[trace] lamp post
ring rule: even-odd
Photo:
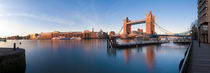
[[[200,27],[198,27],[198,32],[199,30],[198,34],[199,36],[198,40],[199,44],[199,49],[200,47],[200,40],[201,34],[200,36],[201,30],[200,32]]]

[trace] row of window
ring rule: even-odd
[[[207,15],[208,14],[203,14],[205,15],[201,16],[199,20],[203,20]]]
[[[208,25],[202,25],[201,28],[201,30],[208,30]]]
[[[204,5],[204,2],[208,2],[208,0],[201,0],[197,3],[200,5]]]
[[[207,2],[208,1],[204,1],[199,8],[201,11],[202,7],[204,7]]]
[[[201,11],[200,11],[199,15],[200,15],[205,12],[208,8],[206,7]]]

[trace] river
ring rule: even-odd
[[[181,60],[184,56],[184,54],[188,45],[186,44],[166,43],[158,45],[149,45],[141,47],[135,48],[131,48],[111,49],[107,49],[106,42],[106,40],[97,39],[94,39],[90,40],[9,40],[6,42],[0,42],[0,47],[12,47],[14,42],[18,43],[17,47],[24,48],[26,51],[26,64],[25,73],[178,73],[179,71],[179,64]],[[22,43],[20,45],[19,42],[20,42]]]

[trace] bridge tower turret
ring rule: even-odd
[[[124,21],[124,34],[128,35],[129,34],[131,33],[131,25],[127,25],[128,21],[129,23],[130,21],[127,16],[126,19]]]
[[[152,15],[151,10],[148,15],[147,13],[145,18],[146,28],[146,34],[154,34],[155,32],[155,17],[156,16]]]

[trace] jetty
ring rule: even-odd
[[[17,47],[13,48],[0,48],[0,73],[24,73],[25,71],[26,64],[25,59],[25,50],[21,48],[16,48]]]
[[[110,38],[112,39],[107,39],[107,48],[118,48],[131,47],[135,47],[148,45],[157,44],[167,43],[171,41],[168,40],[156,40],[158,39],[154,40],[142,41],[140,41],[136,40],[138,41],[125,42],[121,42],[115,38]]]

